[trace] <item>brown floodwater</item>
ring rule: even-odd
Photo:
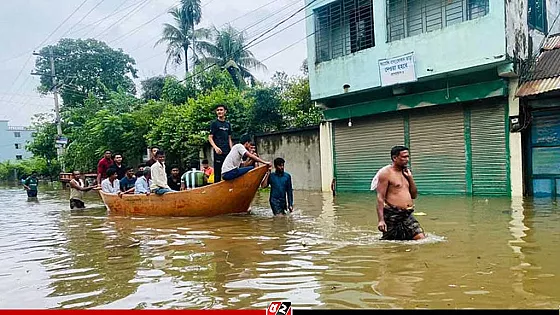
[[[0,308],[123,308],[128,309],[161,308],[216,309],[264,308],[273,300],[290,300],[295,308],[557,308],[560,304],[559,266],[560,258],[560,207],[555,199],[523,199],[420,196],[417,202],[418,219],[428,234],[428,238],[419,242],[382,242],[376,229],[375,198],[374,194],[340,194],[334,199],[330,195],[317,192],[295,192],[295,212],[289,217],[273,218],[267,202],[267,192],[258,193],[249,215],[233,215],[208,218],[174,218],[122,217],[108,214],[96,193],[89,193],[86,211],[70,211],[68,204],[68,192],[55,187],[41,186],[38,201],[28,201],[22,189],[4,186],[0,191]]]

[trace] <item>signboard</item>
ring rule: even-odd
[[[412,82],[417,81],[415,70],[414,53],[410,53],[405,55],[388,59],[382,59],[378,61],[381,79],[381,86],[389,86],[397,84]]]
[[[57,137],[56,140],[56,144],[65,145],[68,143],[68,139],[65,137],[60,136],[62,137]]]

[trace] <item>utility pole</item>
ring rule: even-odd
[[[57,129],[57,140],[62,139],[62,128],[61,123],[59,102],[58,95],[58,88],[55,69],[54,58],[54,54],[51,46],[49,52],[50,65],[51,69],[51,74],[50,74],[53,86],[52,90],[53,94],[55,109],[55,121]],[[65,171],[64,163],[63,163],[61,158],[64,152],[64,144],[56,144],[57,153],[57,157],[61,165],[62,171]],[[33,73],[32,71],[31,75],[45,75],[42,73]],[[33,52],[33,55],[44,56],[37,52]]]

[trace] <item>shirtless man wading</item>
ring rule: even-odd
[[[397,146],[392,148],[391,152],[392,166],[385,169],[379,174],[379,182],[377,188],[377,200],[378,228],[383,234],[382,239],[387,240],[417,240],[425,237],[423,229],[412,214],[414,207],[413,199],[417,198],[417,188],[411,172],[407,167],[409,160],[409,148],[402,146]]]

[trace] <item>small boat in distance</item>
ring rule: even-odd
[[[252,170],[240,177],[229,181],[221,181],[217,183],[184,191],[167,193],[163,195],[157,195],[153,193],[148,196],[144,194],[130,194],[122,195],[122,198],[115,194],[109,194],[99,191],[101,197],[107,208],[111,213],[124,215],[149,216],[204,217],[247,212],[262,180],[268,169],[268,165],[263,165]]]

